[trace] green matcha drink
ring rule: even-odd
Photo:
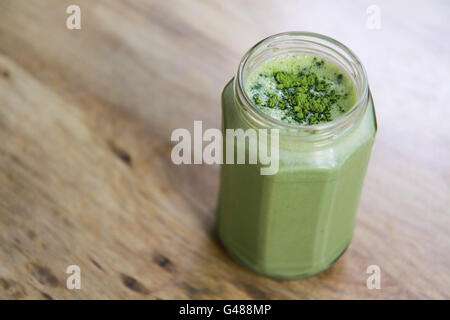
[[[221,170],[221,185],[218,208],[218,224],[219,236],[229,253],[240,262],[255,272],[275,278],[286,279],[312,275],[329,267],[345,250],[351,241],[360,194],[376,130],[375,115],[364,69],[357,58],[346,47],[327,37],[309,33],[286,33],[267,38],[255,46],[244,56],[237,75],[225,88],[222,95],[223,129],[276,128],[280,130],[279,143],[279,171],[273,175],[260,175],[261,164],[223,164]]]

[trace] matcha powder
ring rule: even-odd
[[[247,94],[256,106],[271,117],[290,123],[310,125],[331,121],[348,110],[355,101],[354,87],[350,80],[340,68],[328,61],[310,55],[286,54],[269,59],[256,68],[249,77],[246,88]]]

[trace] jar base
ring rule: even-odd
[[[247,269],[258,275],[277,280],[285,281],[290,280],[295,280],[310,277],[316,275],[325,271],[331,267],[345,252],[348,248],[351,242],[351,239],[341,252],[326,266],[318,271],[303,273],[296,275],[289,276],[273,274],[264,272],[259,269],[254,267],[248,263],[243,259],[240,258],[239,255],[234,252],[224,241],[219,233],[218,237],[221,244],[227,254],[235,261]]]

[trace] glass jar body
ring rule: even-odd
[[[343,253],[351,241],[360,194],[376,131],[376,118],[370,93],[365,107],[358,118],[346,132],[332,136],[319,144],[280,131],[279,140],[279,171],[273,175],[260,175],[260,164],[223,164],[221,168],[221,181],[218,208],[218,231],[220,239],[230,254],[237,260],[252,270],[263,275],[280,279],[288,279],[308,276],[325,270]],[[258,128],[258,124],[247,120],[247,115],[240,101],[236,96],[235,77],[225,87],[222,94],[222,129],[225,136],[225,129],[239,129]]]

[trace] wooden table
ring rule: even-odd
[[[368,3],[295,1],[233,1],[43,0],[39,1],[3,0],[0,4],[0,298],[87,299],[127,298],[162,299],[177,298],[321,299],[450,298],[450,83],[449,2],[427,3],[376,1],[381,11],[380,30],[366,27]],[[240,59],[247,49],[263,37],[286,30],[308,30],[326,34],[346,44],[357,53],[366,66],[377,110],[379,129],[363,191],[353,242],[343,257],[330,269],[315,277],[295,281],[281,282],[254,275],[233,261],[219,245],[214,230],[219,167],[206,165],[176,166],[170,160],[172,130],[176,128],[192,129],[194,120],[203,120],[205,127],[220,127],[220,93],[225,84],[235,73]],[[66,7],[73,2],[81,7],[81,30],[67,30],[66,25]],[[77,264],[81,269],[81,290],[66,289],[66,267]],[[381,268],[381,290],[368,290],[366,267],[374,264]]]

